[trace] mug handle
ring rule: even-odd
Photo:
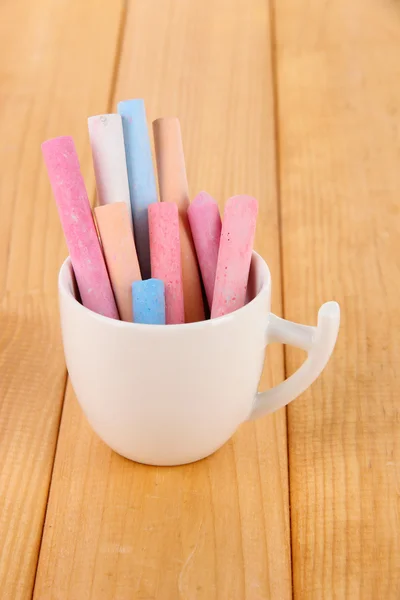
[[[338,333],[340,321],[340,308],[337,302],[331,301],[322,305],[318,313],[318,323],[317,327],[303,325],[288,321],[271,314],[268,325],[267,335],[268,343],[278,342],[292,345],[307,351],[308,357],[300,368],[286,380],[271,389],[256,395],[253,407],[248,420],[254,420],[285,406],[306,390],[318,377],[326,365],[334,348]]]

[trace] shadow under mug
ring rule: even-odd
[[[223,317],[191,324],[162,326],[128,323],[104,317],[85,308],[79,301],[70,257],[66,259],[59,272],[59,302],[65,358],[71,381],[79,403],[92,428],[105,443],[118,453],[137,462],[154,465],[175,465],[193,462],[212,454],[224,444],[244,421],[261,417],[286,405],[312,384],[326,365],[335,345],[340,321],[340,310],[337,302],[329,302],[320,307],[317,327],[301,325],[278,318],[270,312],[271,278],[267,263],[254,251],[250,272],[247,303],[243,308]],[[266,345],[273,342],[290,344],[308,351],[308,357],[300,368],[285,381],[262,393],[256,393],[264,364]]]

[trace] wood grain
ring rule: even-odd
[[[35,599],[152,599],[289,599],[291,594],[286,432],[285,412],[242,427],[230,442],[214,456],[193,465],[177,468],[152,468],[134,464],[111,452],[90,430],[69,387],[63,415],[35,592]],[[275,178],[275,159],[268,4],[263,0],[202,0],[166,2],[139,0],[129,5],[121,63],[114,102],[131,97],[145,97],[149,121],[163,115],[177,115],[181,119],[191,195],[205,188],[223,205],[229,195],[244,192],[257,196],[261,203],[256,247],[270,263],[275,281],[274,309],[280,312],[279,251]],[[282,349],[273,349],[262,382],[263,388],[283,378]]]
[[[290,486],[291,490],[294,596],[299,599],[394,600],[400,598],[400,541],[399,508],[400,455],[399,382],[400,215],[400,138],[399,117],[400,95],[400,8],[397,2],[370,0],[323,2],[319,0],[281,0],[275,3],[279,113],[280,158],[285,312],[296,320],[314,322],[318,306],[327,299],[339,300],[343,317],[338,345],[327,371],[307,393],[289,407]],[[290,349],[287,354],[289,371],[293,371],[300,361]]]
[[[103,3],[102,11],[95,11],[96,2],[37,0],[33,2],[17,1],[0,3],[0,156],[1,166],[0,189],[0,530],[0,593],[2,600],[30,599],[34,581],[59,425],[66,375],[59,331],[56,295],[56,282],[58,267],[66,253],[55,208],[43,168],[40,147],[43,139],[65,133],[74,135],[87,176],[89,163],[85,128],[87,113],[101,109],[107,102],[121,15],[121,3],[112,1]],[[96,42],[99,36],[103,40],[100,48]],[[88,186],[93,190],[91,175]]]

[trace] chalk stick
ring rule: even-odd
[[[136,247],[143,279],[150,277],[150,258],[148,224],[148,206],[157,201],[157,190],[148,129],[144,102],[141,98],[123,101],[118,103],[118,112],[122,118],[130,196]]]
[[[214,290],[215,279],[222,224],[219,209],[215,200],[207,192],[200,192],[191,203],[188,209],[188,217],[205,290],[209,307],[211,309]]]
[[[110,279],[121,320],[133,322],[131,292],[131,287],[133,282],[141,279],[141,275],[130,220],[129,209],[125,203],[121,202],[95,207],[95,214]]]
[[[178,118],[164,118],[154,121],[153,126],[157,167],[159,182],[160,197],[162,202],[173,202],[178,206],[179,214],[180,233],[185,311],[185,322],[193,322],[204,320],[204,309],[200,277],[195,250],[187,215],[189,204],[189,196],[180,125]]]
[[[99,205],[104,205],[119,202],[123,202],[128,206],[130,222],[132,227],[132,221],[129,188],[125,154],[125,149],[121,116],[117,114],[105,114],[89,117],[88,122],[88,127],[96,181],[98,201]]]
[[[161,325],[165,324],[165,289],[164,282],[158,279],[149,279],[144,281],[137,281],[132,284],[132,296],[134,320],[135,323],[152,324],[157,324]]]
[[[178,209],[174,203],[156,203],[149,206],[149,224],[151,267],[152,277],[164,281],[165,288],[166,324],[179,324],[184,323],[184,301],[182,281],[181,255],[180,246]]]
[[[61,223],[65,237],[78,287],[83,305],[92,311],[111,318],[118,319],[119,317],[109,278],[93,218],[73,139],[67,136],[48,140],[42,144],[42,150],[50,181],[57,206]]]
[[[258,204],[256,199],[245,195],[231,197],[227,202],[224,213],[218,257],[213,300],[211,314],[211,318],[219,317],[232,312],[244,306],[245,300],[257,219]]]

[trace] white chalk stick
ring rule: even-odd
[[[131,225],[132,218],[128,178],[122,122],[121,116],[117,114],[106,114],[89,117],[88,126],[94,166],[99,206],[123,201],[128,206]]]

